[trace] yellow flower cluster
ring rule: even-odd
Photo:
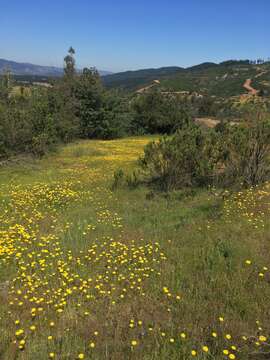
[[[261,186],[252,187],[244,191],[240,191],[229,197],[225,200],[224,205],[224,213],[226,218],[229,223],[234,219],[239,218],[246,219],[247,223],[251,225],[256,229],[264,227],[265,219],[270,213],[270,204],[269,200],[270,188],[270,183],[268,182]]]

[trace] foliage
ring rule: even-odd
[[[75,67],[74,49],[70,48],[69,53],[65,58],[64,77],[55,81],[53,87],[44,88],[38,87],[29,88],[26,97],[23,91],[16,92],[16,97],[12,92],[12,81],[8,72],[2,79],[0,85],[0,126],[1,130],[0,145],[0,157],[6,157],[18,153],[29,152],[37,156],[42,156],[60,142],[69,142],[75,138],[92,138],[111,139],[124,136],[129,132],[131,117],[127,98],[113,92],[105,91],[102,86],[98,72],[94,69],[84,69],[82,73],[77,73]]]
[[[209,96],[203,96],[197,100],[198,114],[198,116],[203,116],[201,117],[208,116],[217,116],[218,106],[214,98]]]
[[[169,190],[192,186],[202,186],[210,183],[213,173],[214,162],[215,158],[211,154],[211,147],[209,147],[209,141],[207,136],[200,128],[190,123],[179,130],[171,137],[163,137],[157,142],[152,142],[145,147],[144,156],[139,160],[142,167],[147,173],[151,181],[157,184],[164,190]]]
[[[146,93],[147,94],[140,95],[133,101],[132,105],[134,116],[132,126],[132,128],[135,133],[148,134],[171,134],[184,125],[189,120],[190,116],[189,112],[186,106],[173,96],[166,96],[158,91],[154,90]]]
[[[71,47],[70,46],[68,53],[68,54],[64,59],[65,64],[64,71],[65,77],[67,80],[71,80],[75,77],[76,73],[75,66],[75,60],[74,56],[75,54],[75,50]]]
[[[10,71],[6,71],[0,79],[0,101],[6,101],[8,98],[10,90],[11,92],[12,85],[12,81],[11,76],[9,72]]]
[[[128,106],[126,100],[114,92],[105,92],[102,86],[99,75],[95,69],[84,69],[82,74],[76,81],[75,95],[77,102],[76,114],[79,119],[80,125],[80,136],[84,138],[90,138],[111,139],[123,136],[127,134],[130,120],[128,118]]]
[[[225,171],[224,172],[223,182],[227,183],[227,185],[234,184],[241,184],[245,186],[250,186],[259,184],[269,179],[270,173],[270,160],[269,156],[270,150],[270,120],[269,115],[258,113],[260,114],[252,114],[250,119],[247,119],[247,123],[241,123],[235,126],[227,126],[222,133],[224,164]]]
[[[122,188],[127,187],[130,189],[135,189],[142,183],[140,173],[141,172],[136,169],[134,170],[130,173],[125,174],[125,172],[120,168],[115,171],[113,175],[113,181],[111,187],[112,191]]]
[[[118,188],[123,185],[124,181],[124,173],[123,169],[118,169],[114,171],[113,177],[112,190],[116,190]]]
[[[102,107],[102,88],[99,80],[99,76],[97,72],[93,69],[89,69],[85,68],[80,76],[76,80],[74,87],[74,93],[76,101],[76,114],[79,119],[79,127],[80,135],[85,138],[95,137],[96,125],[98,121]]]
[[[179,130],[171,137],[162,138],[157,142],[153,142],[146,146],[144,156],[140,159],[140,163],[147,175],[151,183],[157,184],[164,190],[169,190],[190,187],[217,185],[223,187],[233,186],[244,187],[261,184],[270,178],[270,120],[268,114],[253,113],[248,121],[233,125],[222,123],[214,130],[204,131],[191,123]]]
[[[4,157],[5,155],[26,152],[30,152],[37,155],[44,155],[53,144],[57,142],[57,130],[53,115],[49,111],[48,104],[45,97],[35,94],[28,103],[21,107],[15,100],[9,101],[8,106],[1,107],[0,114],[0,121],[2,137],[2,142],[0,157]]]

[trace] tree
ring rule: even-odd
[[[6,69],[1,79],[0,80],[0,100],[3,99],[1,100],[7,101],[11,90],[13,81],[12,78],[10,71],[7,69]]]
[[[80,135],[85,138],[97,137],[97,135],[99,132],[98,128],[101,110],[103,105],[102,94],[103,91],[102,86],[98,72],[94,69],[85,68],[80,76],[77,80],[75,92],[76,104],[76,114],[79,119]]]
[[[61,140],[67,142],[71,140],[75,137],[79,135],[79,120],[76,114],[77,110],[78,102],[76,98],[76,89],[78,78],[75,68],[75,51],[71,46],[68,53],[68,55],[64,59],[65,64],[64,69],[64,77],[59,81],[55,83],[53,88],[50,92],[50,105],[53,109],[55,120],[57,124],[57,131]]]
[[[76,74],[75,65],[75,61],[74,54],[75,56],[75,51],[71,46],[68,51],[68,55],[64,58],[64,64],[65,62],[64,68],[64,72],[66,79],[72,79],[74,78]]]
[[[85,68],[82,73],[77,79],[76,84],[75,97],[77,102],[76,115],[78,117],[80,125],[80,136],[84,138],[95,138],[110,139],[122,136],[126,133],[130,122],[129,115],[128,106],[126,99],[111,91],[112,92],[105,91],[102,85],[100,77],[95,68],[89,69]]]

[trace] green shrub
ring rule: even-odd
[[[54,142],[52,140],[49,134],[47,133],[42,133],[32,138],[31,147],[30,149],[31,153],[38,157],[41,157],[45,155],[49,150],[53,149]]]
[[[116,190],[118,188],[123,185],[124,181],[124,171],[121,169],[117,169],[114,173],[113,177],[113,181],[112,186],[111,185],[112,190]]]
[[[20,153],[29,152],[39,156],[43,155],[58,141],[57,132],[57,125],[54,117],[49,111],[47,100],[43,93],[38,96],[34,95],[25,101],[21,99],[18,101],[13,99],[0,107],[0,127],[1,131],[0,146],[1,157],[6,157]]]
[[[214,157],[209,154],[209,141],[206,134],[198,127],[191,123],[179,130],[171,137],[163,137],[157,142],[152,142],[144,148],[144,156],[140,159],[140,163],[145,172],[146,172],[151,183],[155,183],[164,190],[170,190],[196,186],[202,186],[212,182],[215,161]]]
[[[251,186],[259,184],[269,179],[270,175],[270,118],[259,116],[250,121],[233,126],[227,126],[227,131],[223,133],[223,145],[224,167],[225,170],[222,182],[227,185],[238,184],[238,185]]]
[[[253,115],[252,120],[232,125],[223,125],[214,130],[204,131],[192,123],[179,130],[171,137],[163,137],[159,141],[150,143],[145,147],[144,156],[140,159],[140,163],[151,184],[155,184],[163,190],[168,191],[189,187],[200,187],[213,185],[223,187],[233,187],[252,186],[262,183],[270,178],[270,119],[264,115]]]
[[[131,174],[126,175],[126,183],[129,189],[133,189],[137,188],[142,181],[141,176],[140,178],[140,173],[138,171],[134,170]]]
[[[174,96],[167,96],[158,91],[154,90],[138,96],[132,103],[133,115],[132,129],[135,134],[171,134],[180,128],[190,120],[190,113],[187,106]]]

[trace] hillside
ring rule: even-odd
[[[161,88],[165,91],[187,91],[219,96],[235,96],[248,92],[242,87],[247,79],[252,79],[254,87],[258,90],[262,90],[266,93],[270,93],[270,63],[257,65],[249,64],[244,61],[229,61],[218,64],[212,63],[204,63],[186,69],[175,67],[170,67],[158,69],[151,69],[132,71],[110,75],[103,78],[104,85],[109,88],[117,87],[134,91],[151,84],[155,80],[159,80]]]
[[[54,77],[58,77],[63,75],[63,69],[59,67],[37,65],[29,63],[22,63],[8,60],[4,59],[0,59],[0,74],[7,70],[8,69],[13,75],[28,76],[37,76]],[[111,72],[99,70],[99,72],[101,76],[105,76],[109,74],[113,74]]]
[[[156,69],[145,69],[133,71],[128,71],[109,75],[103,78],[103,81],[106,87],[111,88],[119,87],[125,89],[136,89],[151,82],[156,79],[165,79],[169,76],[174,76],[179,73],[185,70],[179,67],[163,67]]]

